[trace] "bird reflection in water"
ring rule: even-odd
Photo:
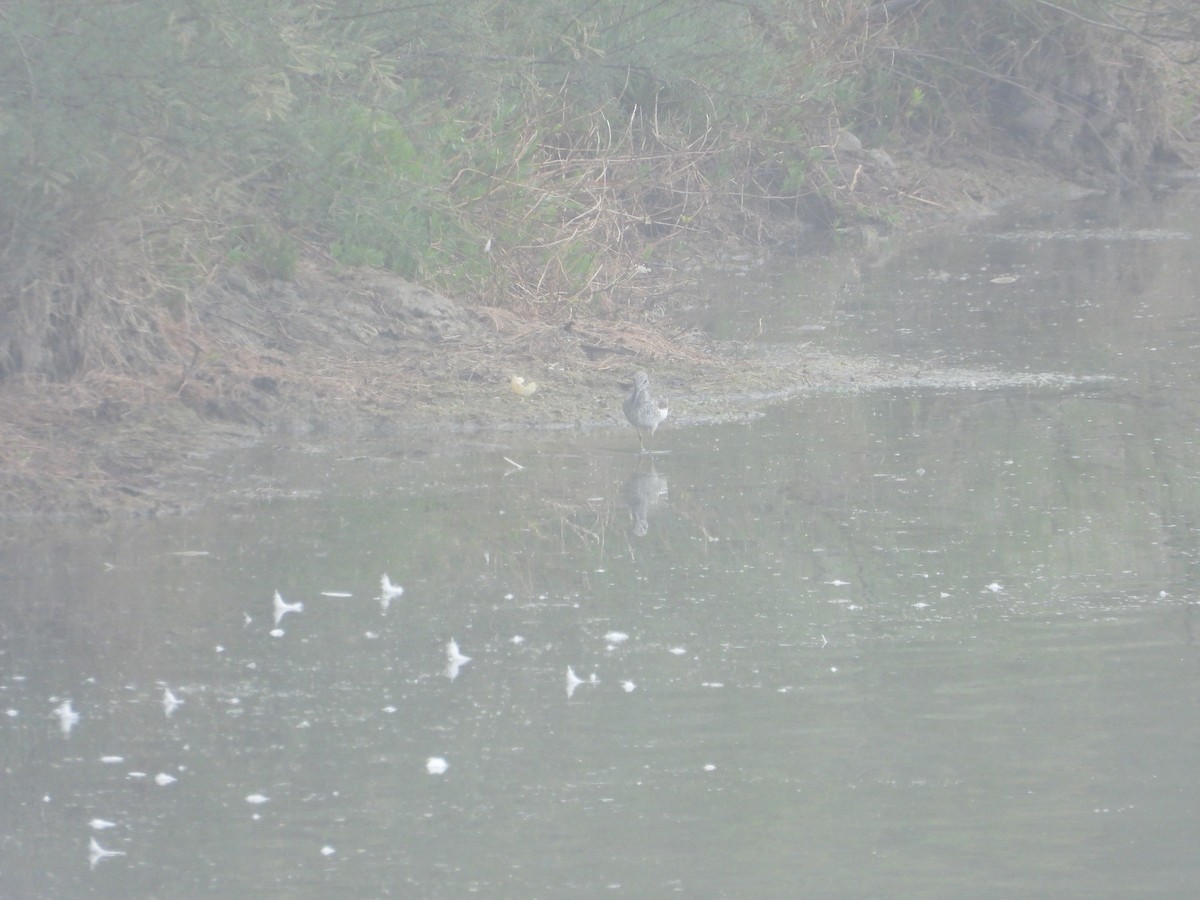
[[[624,486],[624,497],[630,509],[634,524],[633,532],[636,537],[644,537],[649,532],[649,511],[668,495],[668,484],[665,478],[657,474],[652,464],[648,471],[635,470]]]

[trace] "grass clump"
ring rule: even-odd
[[[0,278],[0,377],[24,372],[65,379],[96,367],[143,368],[178,353],[163,322],[187,322],[193,302],[220,271],[236,266],[264,279],[291,279],[306,256],[322,256],[343,267],[381,267],[458,296],[532,315],[550,305],[604,314],[638,305],[637,273],[678,244],[794,244],[806,231],[887,220],[905,193],[892,156],[972,146],[1011,149],[1015,135],[1049,157],[1084,155],[1096,170],[1133,172],[1164,145],[1166,114],[1142,102],[1136,141],[1111,129],[1149,90],[1157,70],[1122,42],[1120,67],[1112,66],[1110,32],[1124,38],[1137,24],[1094,23],[1109,5],[876,3],[763,0],[728,5],[659,0],[620,4],[510,0],[429,5],[175,0],[147,3],[19,3],[0,17],[0,130]],[[1187,44],[1186,19],[1171,22],[1174,42]]]

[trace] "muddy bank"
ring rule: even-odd
[[[411,446],[443,446],[489,430],[626,428],[620,403],[636,367],[652,371],[657,391],[671,398],[671,426],[754,418],[768,404],[808,391],[858,392],[898,387],[974,389],[1065,384],[1063,376],[943,369],[922,364],[842,357],[805,345],[723,345],[680,327],[666,311],[605,319],[575,317],[560,312],[531,323],[502,310],[466,306],[389,275],[374,273],[334,274],[309,265],[294,282],[256,282],[234,272],[215,283],[184,321],[163,328],[172,338],[179,364],[139,379],[95,372],[71,384],[8,383],[0,391],[0,419],[6,423],[0,494],[5,519],[179,514],[238,489],[213,476],[221,454],[262,441],[283,438],[394,437],[398,454]],[[684,296],[694,275],[670,273],[672,296]],[[538,385],[528,397],[512,391],[513,375]]]
[[[289,96],[274,116],[240,110],[248,76],[226,71],[239,112],[215,110],[208,130],[180,135],[182,183],[156,154],[111,157],[113,130],[105,127],[75,168],[114,173],[99,192],[72,193],[37,169],[24,179],[29,210],[14,199],[6,297],[0,305],[0,518],[168,513],[191,509],[212,494],[196,488],[212,455],[276,436],[395,436],[397,445],[432,434],[442,441],[486,429],[624,427],[619,402],[633,370],[646,367],[672,402],[672,424],[754,415],[765,403],[806,390],[867,390],[904,384],[968,388],[1004,381],[1004,374],[938,371],[912,364],[835,357],[806,347],[762,349],[717,344],[687,326],[689,297],[704,297],[695,273],[773,252],[811,252],[823,241],[878,266],[894,251],[887,236],[983,216],[1021,196],[1057,203],[1090,184],[1120,192],[1159,178],[1162,169],[1196,166],[1195,67],[1172,58],[1174,46],[1042,6],[964,13],[952,4],[875,4],[864,17],[832,9],[790,26],[751,15],[710,67],[673,31],[659,47],[645,86],[607,83],[623,57],[575,58],[532,99],[522,89],[495,102],[471,96],[509,56],[504,30],[466,36],[481,53],[462,56],[462,28],[437,32],[456,71],[409,73],[401,80],[457,78],[486,57],[488,77],[462,79],[462,91],[433,90],[427,112],[393,90],[391,32],[347,48],[319,16],[308,23],[311,46],[338,46],[373,74]],[[132,129],[137,145],[173,147],[154,108],[126,102],[127,78],[96,83],[149,117]],[[370,261],[433,279],[467,295],[458,303],[383,273],[340,269],[329,254],[349,264]],[[187,74],[195,51],[190,40],[164,43],[161,71]],[[31,81],[23,91],[28,106],[76,129],[74,103],[55,110]],[[729,21],[691,35],[692,47],[722,46]],[[229,175],[248,146],[263,148],[234,189]],[[331,116],[341,103],[358,110],[365,82],[371,116]],[[514,375],[540,386],[526,398],[508,389]],[[744,46],[767,55],[743,72]],[[510,110],[463,133],[484,110]],[[611,110],[630,110],[626,127],[614,131]],[[537,67],[516,82],[540,84]],[[271,49],[273,26],[255,36]],[[384,93],[400,101],[374,111]],[[59,61],[85,59],[69,47]],[[182,77],[182,97],[198,82]]]

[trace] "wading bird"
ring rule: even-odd
[[[622,405],[626,418],[637,430],[642,452],[646,452],[643,434],[645,428],[652,437],[658,425],[668,416],[668,404],[666,400],[653,398],[650,392],[649,376],[644,372],[637,372],[634,377],[634,387]]]

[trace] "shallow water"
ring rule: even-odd
[[[380,445],[276,445],[208,464],[217,482],[244,487],[238,500],[181,520],[8,530],[0,562],[0,878],[9,896],[662,896],[1091,896],[1108,893],[1182,895],[1200,879],[1200,716],[1195,621],[1200,499],[1197,471],[1197,206],[1195,193],[1148,207],[1082,206],[911,244],[875,269],[834,258],[724,276],[719,293],[742,311],[696,311],[713,332],[740,339],[789,340],[926,364],[1106,377],[1104,381],[989,390],[852,392],[802,396],[747,424],[663,426],[642,458],[631,429],[491,437],[438,454]],[[384,603],[379,580],[385,572],[405,593]],[[273,593],[304,609],[273,617]]]

